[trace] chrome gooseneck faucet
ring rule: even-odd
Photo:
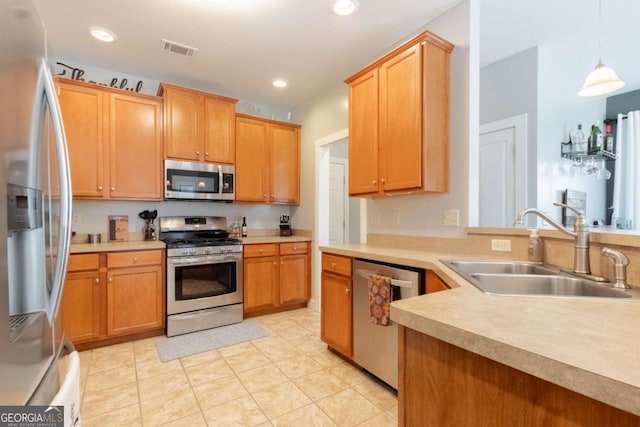
[[[534,214],[540,217],[560,231],[574,238],[574,260],[573,273],[584,275],[591,275],[589,252],[589,228],[587,219],[584,212],[580,210],[564,204],[558,203],[554,203],[555,206],[563,207],[572,211],[576,214],[575,221],[575,232],[570,231],[565,228],[552,219],[546,214],[538,209],[532,208],[525,209],[519,212],[516,217],[515,225],[524,225],[524,217],[528,214]]]

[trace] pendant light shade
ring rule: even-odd
[[[592,72],[587,77],[581,89],[578,93],[579,96],[586,97],[602,95],[610,93],[622,88],[625,84],[617,75],[613,69],[605,65],[600,59]]]

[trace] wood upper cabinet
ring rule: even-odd
[[[353,356],[353,318],[352,293],[351,258],[326,254],[322,254],[322,261],[323,268],[321,282],[321,339],[335,350],[350,358]]]
[[[114,337],[121,337],[141,333],[160,333],[164,332],[165,311],[164,251],[158,250],[103,253],[77,254],[70,255],[61,308],[65,335],[77,345],[94,346],[98,343],[112,341]]]
[[[237,114],[236,121],[236,201],[282,204],[295,204],[299,203],[300,126]]]
[[[236,201],[255,202],[267,203],[269,187],[268,162],[268,125],[265,121],[237,115],[236,120],[236,184],[235,195]]]
[[[349,87],[349,126],[350,130],[349,153],[349,191],[352,196],[375,196],[390,192],[447,192],[449,187],[449,84],[450,54],[454,46],[430,32],[425,32],[396,49],[362,71],[346,80]]]
[[[310,265],[309,242],[296,242],[294,243],[286,243],[252,244],[244,246],[244,314],[260,314],[266,311],[285,308],[292,305],[306,304],[310,297]]]
[[[299,187],[300,175],[299,171],[300,157],[300,142],[299,127],[275,123],[270,123],[270,154],[269,158],[270,186],[270,203],[287,203],[294,204],[299,203]]]
[[[68,145],[74,198],[141,200],[162,200],[162,111],[160,98],[126,92],[81,82],[58,79],[59,97]]]
[[[73,194],[74,198],[101,198],[108,193],[105,189],[107,185],[105,166],[107,158],[105,127],[108,127],[108,118],[104,115],[106,93],[96,86],[85,85],[70,81],[59,79],[57,81],[60,105],[65,128],[71,172]]]
[[[109,102],[110,130],[109,128],[110,168],[109,178],[110,186],[109,198],[128,199],[161,199],[163,190],[162,183],[162,114],[161,103],[156,99],[141,98],[133,95],[110,93]]]
[[[160,89],[160,93],[164,99],[165,129],[165,154],[166,158],[229,164],[233,164],[235,160],[235,107],[237,100],[162,83]]]
[[[378,129],[379,125],[378,114],[378,69],[374,68],[353,80],[349,85],[349,176],[349,193],[353,195],[373,193],[378,192],[378,160],[379,156],[378,143]]]

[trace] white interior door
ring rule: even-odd
[[[515,216],[515,178],[514,173],[515,141],[513,128],[488,133],[480,136],[480,184],[479,188],[481,196],[479,201],[480,205],[479,216],[481,227],[504,227],[513,223]]]
[[[344,162],[340,162],[332,159],[330,163],[329,184],[329,245],[346,243],[346,215],[345,211],[346,207],[346,181],[345,177],[346,171],[346,166]]]
[[[509,227],[513,225],[516,213],[526,207],[527,194],[526,129],[526,114],[498,121],[481,126],[479,149],[480,164],[479,183],[479,226],[484,227]]]

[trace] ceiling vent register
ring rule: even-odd
[[[192,57],[198,52],[197,48],[192,47],[165,39],[162,39],[162,50],[166,52],[182,56]]]

